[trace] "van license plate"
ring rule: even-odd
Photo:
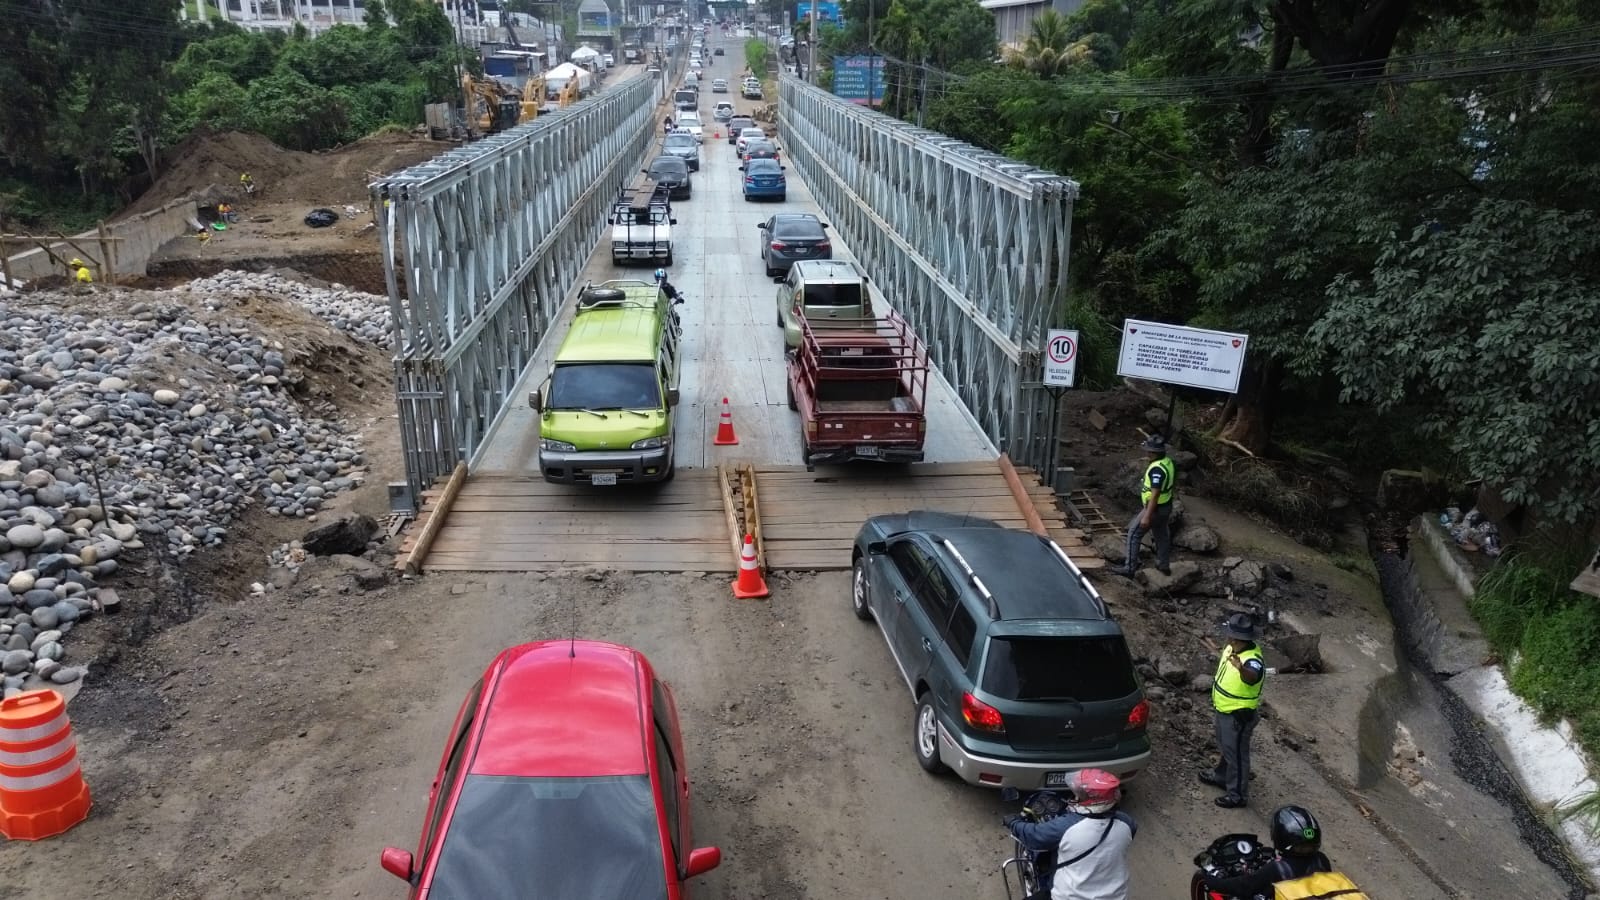
[[[856,452],[859,456],[874,458],[880,456],[879,447],[872,445],[861,445],[856,448]]]
[[[1059,786],[1064,786],[1068,784],[1068,777],[1070,773],[1066,772],[1046,772],[1044,783],[1046,787]]]
[[[596,474],[591,475],[591,484],[597,486],[615,486],[618,482],[618,476],[614,473]]]

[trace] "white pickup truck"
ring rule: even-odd
[[[673,248],[671,227],[677,223],[671,214],[670,198],[666,189],[647,186],[624,190],[614,207],[609,223],[612,227],[612,260],[617,264],[642,261],[668,266],[673,263]]]

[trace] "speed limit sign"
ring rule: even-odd
[[[1075,330],[1050,329],[1048,335],[1044,357],[1043,385],[1050,387],[1070,387],[1074,385],[1078,353],[1079,332]]]

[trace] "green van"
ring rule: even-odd
[[[579,296],[577,312],[541,390],[530,392],[529,405],[539,415],[540,469],[547,482],[603,486],[665,481],[673,477],[673,425],[678,396],[680,325],[676,310],[657,284],[642,281],[621,280],[586,286]]]

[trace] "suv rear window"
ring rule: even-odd
[[[807,283],[804,287],[804,302],[807,307],[824,306],[852,307],[861,305],[861,286],[857,284],[819,284]]]
[[[1091,637],[993,637],[991,641],[982,678],[982,690],[1000,698],[1010,700],[1071,700],[1094,702],[1118,699],[1133,693],[1136,688],[1131,659],[1124,639],[1119,636]]]

